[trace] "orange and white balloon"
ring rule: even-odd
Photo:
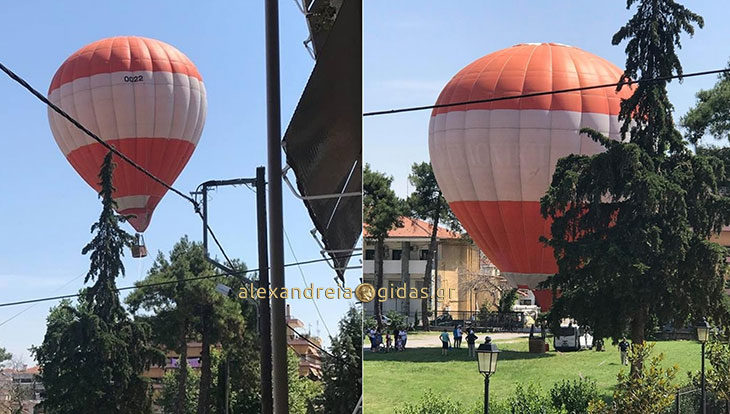
[[[140,37],[124,36],[104,39],[87,45],[70,56],[60,67],[53,78],[48,93],[49,100],[61,108],[76,120],[167,184],[173,183],[189,160],[201,136],[206,115],[206,94],[202,78],[195,66],[185,55],[171,45],[157,40]],[[119,213],[136,215],[130,222],[137,231],[142,232],[148,227],[153,211],[168,190],[117,157],[113,180],[116,191],[114,195]],[[98,191],[100,166],[108,150],[49,108],[50,127],[57,143],[66,158],[86,182]]]
[[[550,234],[550,223],[541,217],[539,201],[549,187],[558,159],[571,154],[593,154],[603,151],[603,147],[578,132],[583,126],[593,128],[614,139],[620,138],[619,112],[621,99],[631,95],[628,87],[617,93],[613,87],[434,109],[430,120],[429,147],[432,165],[439,185],[454,212],[468,233],[503,274],[516,285],[532,288],[557,270],[552,250],[539,243],[540,236]],[[612,83],[617,83],[622,73],[621,69],[604,59],[575,47],[551,43],[521,44],[489,54],[471,63],[455,75],[439,95],[437,105]]]

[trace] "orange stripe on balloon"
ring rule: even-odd
[[[132,36],[121,36],[99,40],[87,45],[75,52],[63,63],[54,76],[49,89],[49,93],[64,84],[77,79],[103,73],[143,71],[157,71],[179,73],[194,77],[202,81],[202,77],[193,63],[181,52],[171,45],[154,39]]]
[[[437,105],[510,96],[612,83],[618,83],[623,71],[605,59],[575,47],[549,43],[535,44],[521,44],[489,54],[473,62],[456,74],[446,86],[437,100]],[[432,115],[454,111],[465,111],[473,109],[526,109],[559,110],[617,115],[621,98],[629,98],[632,89],[625,87],[618,93],[614,87],[597,89],[528,98],[523,98],[434,109]]]
[[[189,141],[177,139],[159,138],[128,138],[106,141],[166,183],[172,185],[193,153],[195,146]],[[140,219],[130,222],[138,232],[144,231],[149,224],[149,220],[155,207],[168,190],[155,182],[135,168],[115,156],[114,160],[116,164],[113,179],[115,189],[114,198],[141,195],[149,196],[148,202],[143,211],[132,212],[127,210],[122,213],[127,214],[131,213],[140,215]],[[108,150],[98,143],[93,143],[79,148],[69,153],[67,158],[74,168],[88,184],[98,192],[100,188],[98,175],[105,156]],[[146,219],[141,219],[143,212]],[[175,159],[171,164],[170,159]]]
[[[542,218],[539,201],[456,201],[449,204],[467,232],[498,269],[503,272],[543,275],[557,273],[557,266],[551,248],[543,246],[539,239],[550,232],[550,221]]]

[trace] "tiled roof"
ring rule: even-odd
[[[430,223],[422,220],[406,217],[402,217],[403,227],[392,230],[388,233],[388,238],[430,238],[433,227]],[[439,226],[437,233],[437,237],[440,239],[459,239],[461,236],[457,233],[451,231]],[[369,237],[367,230],[363,229],[363,233],[365,238]]]

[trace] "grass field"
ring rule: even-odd
[[[412,348],[402,352],[380,353],[374,354],[366,347],[364,362],[364,410],[369,413],[393,413],[393,408],[407,402],[417,402],[428,388],[435,393],[464,402],[469,406],[483,398],[483,376],[478,372],[476,360],[469,358],[464,343],[461,350],[450,350],[447,357],[442,356],[440,348]],[[612,396],[617,374],[622,367],[618,350],[611,346],[604,352],[588,351],[561,353],[552,350],[543,355],[527,353],[528,346],[526,338],[510,341],[496,341],[501,351],[496,373],[490,379],[490,400],[501,400],[510,397],[517,383],[538,383],[545,393],[559,380],[587,377],[595,380],[602,395]],[[669,367],[676,364],[680,369],[675,382],[686,383],[688,371],[697,371],[700,367],[700,344],[693,341],[656,342],[654,353],[665,353],[664,365]],[[422,337],[423,333],[409,338]],[[436,337],[437,333],[426,334]]]

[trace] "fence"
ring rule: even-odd
[[[685,388],[679,390],[675,395],[675,401],[672,407],[666,410],[663,414],[698,414],[702,413],[701,396],[701,388]],[[706,414],[730,414],[730,406],[727,401],[717,399],[715,395],[708,390],[706,396]]]
[[[454,311],[450,312],[444,312],[437,314],[435,319],[431,321],[431,325],[436,326],[452,326],[458,324],[465,326],[470,326],[475,328],[492,329],[508,331],[513,331],[524,327],[525,323],[525,315],[521,312],[488,312],[484,313],[475,311]]]

